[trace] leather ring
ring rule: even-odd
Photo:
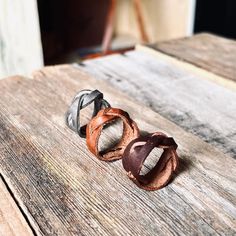
[[[123,155],[122,162],[124,168],[127,172],[129,178],[138,186],[143,189],[151,191],[159,189],[167,185],[171,178],[178,165],[178,156],[176,152],[177,146],[173,138],[169,137],[163,133],[158,132],[142,137],[136,138],[135,140],[131,141],[124,151]],[[143,175],[140,174],[144,162],[150,153],[155,147],[158,148],[162,148],[163,152],[159,160],[156,164],[147,174]]]
[[[137,125],[130,117],[128,113],[120,109],[116,108],[105,108],[107,109],[100,110],[96,116],[91,120],[87,126],[86,135],[86,140],[88,148],[98,159],[106,161],[112,161],[117,160],[121,158],[125,148],[131,140],[136,139],[139,135],[139,130]],[[122,137],[118,144],[110,150],[109,149],[101,153],[99,152],[98,147],[98,142],[104,125],[110,123],[120,117],[123,122],[123,132]]]
[[[103,95],[100,91],[96,90],[81,90],[73,99],[73,100],[66,114],[66,124],[67,124],[69,128],[78,133],[80,137],[85,138],[86,136],[86,126],[88,125],[83,125],[81,128],[80,121],[80,110],[84,108],[94,102],[94,108],[92,116],[93,117],[103,108],[110,107],[110,105],[107,101],[103,99]]]

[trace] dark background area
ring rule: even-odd
[[[109,0],[59,0],[38,0],[38,5],[40,25],[45,64],[50,64],[55,62],[65,55],[78,49],[101,44],[104,31],[107,12],[109,4]]]
[[[79,49],[100,45],[102,41],[109,4],[110,0],[38,0],[38,4],[42,43],[43,47],[45,64],[53,64],[57,62],[66,55]],[[209,32],[226,37],[236,39],[236,0],[226,0],[222,1],[218,0],[197,0],[194,30],[195,33],[204,32]]]
[[[230,38],[236,39],[236,0],[197,0],[196,8],[195,23],[195,33],[200,32],[209,32],[222,36]]]

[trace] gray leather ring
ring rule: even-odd
[[[88,125],[83,125],[81,128],[80,121],[80,110],[84,108],[94,102],[94,108],[93,112],[92,117],[96,116],[99,111],[103,108],[107,108],[111,106],[110,105],[107,101],[103,99],[103,95],[100,91],[96,90],[91,90],[85,89],[87,90],[82,90],[78,93],[76,95],[73,99],[73,100],[66,114],[66,124],[67,124],[69,128],[78,133],[80,137],[85,138],[86,136],[86,126]]]

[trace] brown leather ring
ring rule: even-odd
[[[87,126],[86,133],[86,140],[88,148],[93,154],[101,160],[108,161],[112,161],[117,160],[121,158],[125,148],[131,141],[139,136],[139,130],[137,124],[130,118],[128,113],[120,109],[116,108],[106,108],[99,111],[97,115],[91,120]],[[103,126],[119,118],[121,118],[123,122],[123,132],[122,137],[120,141],[116,146],[111,149],[113,150],[108,150],[103,153],[99,153],[98,146],[99,137],[100,137]]]
[[[131,142],[126,148],[123,155],[122,162],[124,168],[127,172],[129,178],[137,185],[141,188],[148,190],[156,190],[161,188],[167,185],[178,165],[178,156],[176,152],[177,146],[173,138],[168,137],[164,134],[160,132],[155,132],[157,133],[150,134],[146,136],[137,138]],[[154,147],[158,148],[162,148],[163,152],[159,160],[153,168],[147,174],[143,175],[140,174],[144,162]]]

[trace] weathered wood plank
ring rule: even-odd
[[[16,236],[20,235],[25,236],[29,236],[33,235],[32,231],[26,221],[8,190],[1,177],[0,178],[0,235],[5,236]]]
[[[39,232],[45,235],[163,235],[196,234],[200,235],[213,234],[221,234],[230,235],[235,234],[236,200],[235,160],[221,153],[196,137],[188,133],[151,110],[137,104],[128,97],[108,86],[102,81],[98,82],[72,66],[50,67],[36,74],[34,80],[28,80],[18,77],[5,80],[0,82],[1,99],[0,104],[0,148],[1,152],[0,169],[6,180],[10,183],[15,194],[23,203],[33,226],[38,224]],[[80,139],[77,135],[67,128],[64,122],[64,114],[75,92],[83,88],[96,88],[102,90],[113,106],[125,109],[135,118],[141,129],[149,131],[162,130],[175,138],[179,145],[179,154],[181,158],[181,167],[178,175],[170,185],[160,191],[148,192],[139,189],[126,177],[120,161],[109,163],[101,162],[92,156],[86,148],[85,141]],[[114,132],[107,132],[108,138],[113,136]]]
[[[174,40],[154,44],[149,46],[152,48],[178,58],[178,59],[186,61],[204,69],[212,72],[229,79],[236,81],[236,41],[227,39],[217,36],[209,34],[203,33],[191,37]]]
[[[207,142],[220,149],[225,153],[230,155],[236,158],[236,93],[211,81],[206,80],[205,77],[180,67],[171,61],[161,57],[153,56],[148,53],[137,51],[132,51],[122,55],[114,55],[86,61],[78,67],[92,75],[97,79],[106,81],[116,88],[128,94],[144,105],[148,106],[168,119],[192,133],[197,135]]]
[[[173,67],[182,68],[180,69],[188,71],[191,74],[193,74],[207,80],[211,81],[220,85],[233,91],[236,91],[236,85],[235,81],[231,80],[228,79],[211,72],[201,68],[195,65],[182,60],[180,60],[176,58],[158,51],[146,46],[137,44],[135,48],[135,50],[142,52],[149,53],[147,54],[151,55],[159,60],[162,60],[167,62],[173,65]]]

